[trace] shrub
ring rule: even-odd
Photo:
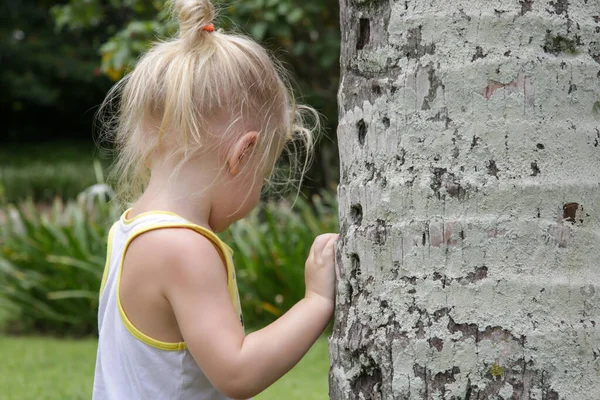
[[[106,239],[110,225],[118,216],[116,206],[108,204],[102,184],[97,185],[80,194],[76,200],[67,203],[57,199],[50,210],[40,210],[30,201],[23,203],[19,208],[11,207],[6,208],[6,220],[0,236],[0,306],[8,308],[10,313],[9,330],[19,332],[35,332],[59,334],[88,334],[97,330],[96,311],[98,303],[98,293],[105,260]]]
[[[287,202],[269,202],[263,208],[252,213],[244,219],[236,223],[222,235],[223,239],[234,251],[234,258],[244,317],[249,326],[256,326],[271,322],[286,311],[304,296],[304,265],[314,238],[319,234],[338,231],[338,221],[335,195],[324,191],[321,196],[313,195],[311,203],[301,198],[296,201],[294,208]]]
[[[97,329],[98,294],[104,266],[108,230],[113,222],[119,218],[121,210],[114,202],[107,202],[109,192],[104,185],[96,185],[78,196],[76,201],[55,200],[51,210],[40,210],[30,201],[16,207],[6,207],[6,224],[0,226],[0,307],[8,308],[12,316],[10,327],[11,331],[77,335],[95,333]],[[328,231],[337,231],[337,216],[334,193],[325,193],[312,197],[312,204],[302,198],[297,201],[294,208],[287,202],[270,202],[235,224],[220,236],[233,248],[241,299],[247,325],[253,327],[270,322],[288,309],[304,295],[304,263],[315,236]]]

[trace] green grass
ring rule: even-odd
[[[42,338],[17,338],[5,337],[0,339],[0,387],[5,400],[56,400],[60,399],[71,400],[89,400],[91,396],[91,387],[93,378],[96,344],[96,340],[78,341],[64,341]]]
[[[254,400],[319,400],[328,399],[328,382],[329,360],[327,338],[321,337],[297,366],[285,376],[260,395],[256,396]]]
[[[97,345],[95,340],[62,340],[43,338],[30,338],[0,337],[0,392],[3,400],[61,400],[90,399]],[[326,338],[322,336],[300,363],[287,375],[260,395],[256,396],[254,400],[319,400],[328,398],[328,386],[327,379],[329,363]]]
[[[20,144],[1,144],[0,149],[0,203],[6,202],[13,203],[19,202],[27,198],[31,198],[38,202],[51,202],[56,195],[71,199],[86,188],[98,182],[94,168],[94,160],[99,159],[105,168],[111,163],[105,151],[98,150],[92,142],[78,142],[56,141],[42,143]]]

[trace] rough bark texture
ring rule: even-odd
[[[343,46],[339,138],[342,176],[338,194],[343,237],[337,253],[339,280],[335,328],[330,343],[331,354],[330,393],[332,399],[508,399],[569,400],[600,399],[600,0],[406,0],[341,0]]]

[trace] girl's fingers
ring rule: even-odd
[[[329,252],[333,253],[335,244],[338,238],[338,235],[335,235],[331,236],[325,247],[324,252],[325,254],[325,252],[329,253]]]

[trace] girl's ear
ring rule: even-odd
[[[245,134],[236,141],[233,147],[233,150],[227,160],[227,163],[230,175],[234,176],[238,175],[244,162],[247,162],[248,157],[253,151],[257,142],[258,132],[254,131],[250,131]]]

